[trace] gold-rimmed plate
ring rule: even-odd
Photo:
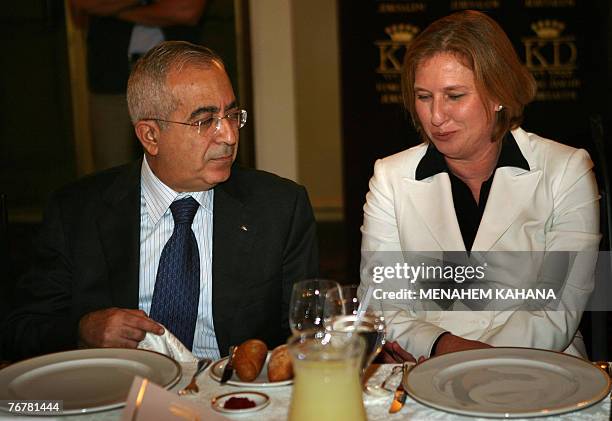
[[[135,376],[140,376],[164,387],[169,388],[176,384],[181,376],[181,367],[176,361],[164,355],[155,352],[135,349],[102,348],[78,350],[49,354],[19,362],[0,370],[0,401],[47,400],[63,400],[63,410],[62,415],[79,414],[108,410],[124,406],[130,387]],[[0,409],[7,412],[10,408],[0,403]]]
[[[499,418],[516,418],[554,415],[579,410],[597,403],[610,392],[610,378],[604,371],[583,359],[552,351],[526,348],[490,348],[451,353],[429,359],[415,366],[404,380],[404,386],[409,395],[419,402],[437,409],[464,415]]]
[[[235,369],[231,377],[226,384],[235,386],[248,387],[265,388],[285,386],[291,385],[293,383],[293,379],[283,381],[271,382],[268,380],[267,375],[268,362],[272,353],[269,351],[262,369],[257,378],[251,382],[247,382],[240,380],[235,371]],[[227,357],[222,358],[222,359],[215,361],[209,370],[210,376],[215,380],[220,382],[225,366],[227,363]]]

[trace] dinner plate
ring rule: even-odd
[[[212,399],[211,404],[214,410],[224,413],[231,414],[243,414],[258,411],[264,408],[269,404],[270,400],[269,396],[261,392],[249,391],[245,391],[241,392],[233,392],[220,395]],[[255,405],[249,408],[233,409],[225,408],[225,403],[232,398],[247,399]]]
[[[164,387],[169,388],[176,384],[181,376],[181,368],[177,362],[164,355],[155,352],[135,349],[101,348],[70,351],[50,354],[22,361],[0,370],[0,409],[9,411],[6,400],[63,400],[63,415],[102,411],[124,406],[134,376],[138,375]]]
[[[431,358],[415,366],[404,380],[404,388],[415,400],[438,409],[463,415],[502,418],[513,418],[554,415],[573,411],[593,405],[605,397],[610,389],[610,378],[604,371],[585,360],[565,354],[544,350],[524,348],[490,348],[457,352]]]
[[[293,379],[275,382],[270,382],[267,377],[267,368],[271,353],[271,351],[269,351],[262,369],[257,378],[251,382],[244,382],[240,380],[236,374],[235,370],[231,377],[226,384],[245,387],[263,387],[261,388],[276,387],[290,385],[293,383]],[[209,371],[212,378],[217,381],[221,380],[224,369],[227,362],[227,356],[214,362]]]

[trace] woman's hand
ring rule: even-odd
[[[413,362],[417,363],[417,360],[410,353],[406,351],[396,342],[386,342],[382,349],[380,357],[383,363],[394,363]],[[421,355],[418,359],[418,363],[423,362],[426,358]]]
[[[490,348],[492,346],[482,342],[463,338],[449,333],[443,333],[440,337],[437,342],[434,352],[434,355],[442,355],[448,353],[465,350]]]

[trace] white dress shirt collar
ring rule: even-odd
[[[212,213],[213,190],[194,192],[177,192],[163,183],[153,172],[148,164],[146,156],[144,156],[141,168],[141,179],[142,191],[149,216],[152,220],[153,224],[156,225],[167,210],[173,201],[188,196],[192,196],[206,212]]]

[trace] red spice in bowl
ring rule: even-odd
[[[224,404],[224,409],[230,409],[234,410],[251,408],[256,406],[255,402],[247,398],[237,397],[230,397]]]

